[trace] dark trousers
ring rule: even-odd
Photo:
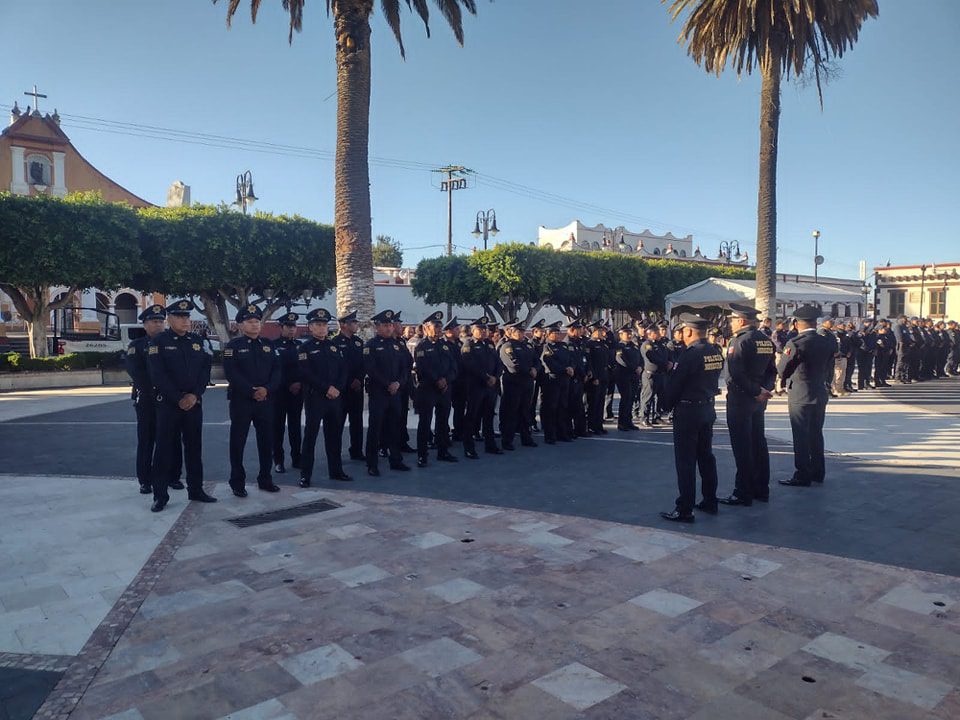
[[[369,425],[366,438],[365,455],[368,468],[374,469],[378,468],[378,452],[381,445],[386,446],[391,466],[403,462],[400,450],[401,440],[400,427],[401,415],[399,391],[392,396],[385,390],[376,389],[368,394],[368,419]]]
[[[605,418],[610,419],[614,418],[613,411],[613,405],[614,395],[616,388],[616,382],[611,378],[606,387]]]
[[[152,487],[154,478],[159,466],[158,450],[156,431],[157,423],[156,410],[157,406],[152,397],[141,394],[134,399],[134,405],[137,421],[137,440],[136,471],[139,484],[148,487]],[[182,470],[182,452],[178,444],[178,451],[175,457],[175,467],[174,474],[168,479],[168,483],[172,480],[179,480]]]
[[[643,374],[643,378],[640,402],[640,409],[644,419],[648,421],[653,420],[657,413],[656,400],[657,399],[656,392],[656,375],[645,371]]]
[[[873,362],[873,355],[868,352],[862,352],[857,354],[858,389],[865,389],[869,384],[871,376],[871,369]]]
[[[461,440],[464,433],[463,429],[467,398],[467,389],[463,382],[454,382],[451,391],[452,419],[452,435],[454,440]]]
[[[519,433],[522,443],[528,443],[532,441],[528,413],[533,384],[533,378],[505,374],[503,380],[503,389],[500,401],[500,416],[502,443],[504,447],[512,446],[515,436]]]
[[[260,402],[247,398],[231,398],[229,402],[230,431],[229,433],[230,485],[232,489],[244,489],[246,476],[243,464],[243,455],[251,423],[254,426],[259,464],[257,479],[259,485],[263,486],[272,484],[271,467],[274,410],[273,400],[269,399]]]
[[[334,400],[328,399],[325,394],[310,392],[305,399],[305,427],[301,455],[301,477],[311,481],[315,462],[315,451],[317,439],[322,425],[329,478],[343,473],[341,453],[342,449],[342,395]]]
[[[407,425],[408,421],[410,405],[410,399],[411,393],[409,388],[403,387],[398,392],[399,400],[400,422],[399,426],[400,440],[401,445],[405,444],[409,444],[410,437]]]
[[[788,404],[788,409],[793,439],[795,467],[795,479],[805,484],[815,481],[823,482],[825,474],[824,445],[822,432],[825,416],[826,402],[811,404]]]
[[[947,352],[946,363],[946,370],[947,374],[956,374],[958,370],[958,364],[960,364],[960,348],[956,345],[952,345]]]
[[[497,449],[493,424],[497,395],[495,387],[483,387],[473,386],[468,388],[468,393],[462,438],[464,449],[468,451],[475,451],[474,435],[482,432],[486,450]]]
[[[543,382],[540,389],[541,398],[540,409],[540,418],[545,442],[554,443],[558,438],[558,422],[561,391],[559,379],[546,378]]]
[[[587,414],[587,425],[590,430],[595,431],[600,431],[603,427],[603,422],[604,402],[606,398],[607,388],[607,381],[595,378],[586,382]]]
[[[279,465],[284,464],[284,435],[288,435],[289,441],[291,463],[293,467],[299,467],[302,441],[302,422],[303,396],[302,392],[295,395],[282,388],[273,399],[274,412],[273,425],[273,462]]]
[[[766,499],[769,495],[770,464],[764,424],[766,402],[761,403],[750,397],[728,391],[726,403],[726,415],[729,434],[736,465],[736,478],[734,496],[744,500],[751,500],[756,497]]]
[[[568,399],[568,411],[573,435],[577,435],[582,436],[586,434],[587,425],[586,420],[586,411],[584,405],[584,380],[578,377],[570,378],[569,384]]]
[[[910,350],[898,345],[896,359],[896,379],[902,381],[910,380],[910,370],[909,366],[910,362]]]
[[[699,468],[701,480],[701,490],[704,503],[710,504],[718,502],[716,496],[718,481],[715,457],[712,450],[713,426],[716,419],[716,412],[712,403],[698,404],[679,402],[673,410],[673,435],[675,454],[675,464],[678,482],[679,496],[676,501],[676,508],[683,514],[691,513],[696,503],[696,473]]]
[[[194,495],[203,491],[202,440],[203,415],[200,401],[190,411],[183,411],[175,404],[167,402],[157,402],[156,444],[157,471],[154,476],[153,485],[154,499],[166,503],[169,498],[167,491],[168,481],[178,475],[182,451],[186,474],[186,483],[189,495]]]
[[[418,421],[416,441],[418,458],[426,458],[428,454],[432,423],[436,421],[434,437],[439,456],[446,453],[449,446],[449,418],[452,404],[451,397],[451,391],[449,387],[443,392],[434,387],[430,388],[423,386],[417,388],[415,399],[415,406],[418,416]]]
[[[874,381],[875,385],[883,385],[887,384],[887,380],[890,376],[890,356],[885,352],[877,354],[874,365]]]
[[[632,408],[634,401],[634,397],[633,393],[637,377],[636,373],[629,373],[625,371],[618,370],[616,376],[616,386],[620,396],[620,400],[618,412],[618,427],[627,427],[632,425]]]
[[[535,389],[536,381],[532,378],[528,377],[524,379],[521,388],[521,411],[522,417],[520,421],[520,435],[523,442],[532,441],[531,429],[535,423]]]
[[[532,426],[537,424],[537,402],[542,392],[542,381],[539,372],[538,376],[532,384],[531,393],[529,401],[529,410],[528,414],[530,425]],[[542,374],[542,370],[538,371]]]
[[[848,390],[852,388],[852,380],[854,371],[856,368],[855,356],[847,357],[847,362],[844,379],[844,387],[848,389]]]
[[[342,395],[341,435],[344,426],[349,422],[349,446],[348,451],[351,458],[358,458],[364,454],[363,445],[363,417],[364,395],[362,388],[354,390],[348,388]]]

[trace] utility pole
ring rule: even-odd
[[[452,212],[452,196],[454,190],[468,189],[467,180],[465,175],[471,171],[463,166],[455,165],[449,165],[438,169],[433,172],[446,173],[446,178],[440,182],[440,190],[447,192],[448,211],[447,255],[452,256],[453,245],[452,238],[452,227],[453,223]],[[452,306],[448,303],[446,307],[446,314],[449,321],[452,317]]]

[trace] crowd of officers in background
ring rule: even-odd
[[[316,443],[322,430],[329,479],[350,481],[341,460],[344,429],[348,427],[348,458],[364,462],[369,476],[380,476],[380,459],[386,458],[392,471],[409,471],[402,455],[415,453],[419,467],[427,467],[433,451],[438,462],[458,462],[451,445],[460,442],[464,458],[478,459],[478,446],[491,455],[537,445],[531,433],[541,429],[546,445],[608,433],[603,421],[616,419],[619,431],[630,432],[664,423],[664,383],[686,348],[680,326],[672,334],[664,324],[627,323],[615,330],[605,322],[535,323],[527,331],[519,320],[501,325],[483,317],[461,323],[456,317],[445,323],[439,310],[416,325],[405,324],[399,312],[384,310],[371,318],[376,335],[364,342],[356,312],[337,317],[338,332],[331,334],[332,315],[321,307],[306,314],[308,337],[297,339],[299,315],[289,311],[279,318],[280,337],[272,342],[262,336],[262,311],[250,304],[235,315],[240,334],[223,348],[223,365],[228,384],[230,423],[230,488],[237,497],[247,497],[243,452],[251,424],[256,432],[259,489],[276,493],[273,473],[287,473],[286,447],[302,488],[313,482]],[[139,316],[147,333],[130,344],[127,357],[138,421],[137,472],[141,493],[153,495],[152,511],[162,511],[169,500],[168,488],[181,488],[181,465],[185,467],[189,500],[216,502],[202,488],[202,396],[210,383],[211,357],[199,336],[190,331],[191,300],[179,300],[166,307],[154,304]],[[837,397],[853,391],[853,372],[858,367],[857,387],[884,386],[892,376],[905,383],[957,372],[960,338],[956,323],[901,318],[892,326],[886,321],[864,323],[859,329],[825,320],[820,331],[835,342],[832,391]],[[778,356],[798,331],[766,319],[757,329],[772,341]],[[723,332],[712,327],[706,340],[722,347],[728,343]],[[407,430],[411,405],[418,416],[415,438]],[[365,403],[368,411],[367,427],[362,423]],[[614,416],[614,393],[620,399]]]

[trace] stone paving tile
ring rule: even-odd
[[[907,610],[928,615],[943,611],[947,611],[957,603],[956,599],[941,593],[928,593],[923,591],[911,584],[907,583],[894,588],[879,598],[878,602],[883,602]]]
[[[486,591],[487,588],[466,578],[454,578],[443,583],[425,589],[448,603],[458,603],[476,596]]]
[[[867,670],[865,674],[855,681],[858,686],[869,689],[891,698],[912,704],[927,710],[933,710],[953,688],[951,684],[916,674],[910,671],[883,664],[877,664]]]
[[[407,538],[405,541],[416,548],[421,549],[426,549],[446,544],[454,541],[454,539],[441,533],[431,531],[429,532]]]
[[[594,670],[579,663],[571,663],[535,680],[532,684],[578,710],[585,710],[626,689],[626,686]]]
[[[734,571],[755,577],[763,577],[783,566],[779,563],[748,555],[742,553],[738,553],[720,563],[721,566],[728,568]]]
[[[437,677],[451,671],[483,659],[479,654],[449,638],[444,637],[400,653],[402,659],[431,677]]]
[[[304,685],[321,681],[360,667],[363,663],[338,645],[330,644],[280,660],[279,664]]]
[[[701,602],[692,598],[659,589],[655,589],[634,598],[629,601],[634,604],[654,611],[660,614],[670,617],[676,617],[700,606]]]

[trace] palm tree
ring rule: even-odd
[[[776,179],[781,79],[813,71],[822,107],[821,75],[830,59],[839,57],[854,45],[864,20],[878,15],[877,0],[669,0],[673,20],[688,12],[678,41],[686,46],[689,55],[708,72],[719,75],[730,61],[738,76],[758,68],[762,78],[760,120],[760,164],[758,203],[756,307],[764,317],[773,317],[776,307]]]
[[[332,17],[335,30],[338,98],[335,173],[335,229],[337,304],[337,314],[356,309],[361,318],[368,320],[374,313],[374,297],[368,153],[371,63],[370,44],[371,29],[370,19],[374,9],[374,0],[326,0],[327,14]],[[476,0],[435,0],[436,5],[451,28],[458,43],[463,45],[462,8],[471,14],[476,14]],[[382,13],[399,46],[401,57],[405,56],[400,27],[401,0],[381,0]],[[293,33],[301,30],[305,0],[282,0],[282,6],[289,14],[290,21],[288,41],[292,43]],[[430,37],[428,0],[406,0],[406,5],[420,17]],[[228,0],[227,17],[228,27],[242,0]],[[250,0],[251,17],[254,23],[262,0]]]

